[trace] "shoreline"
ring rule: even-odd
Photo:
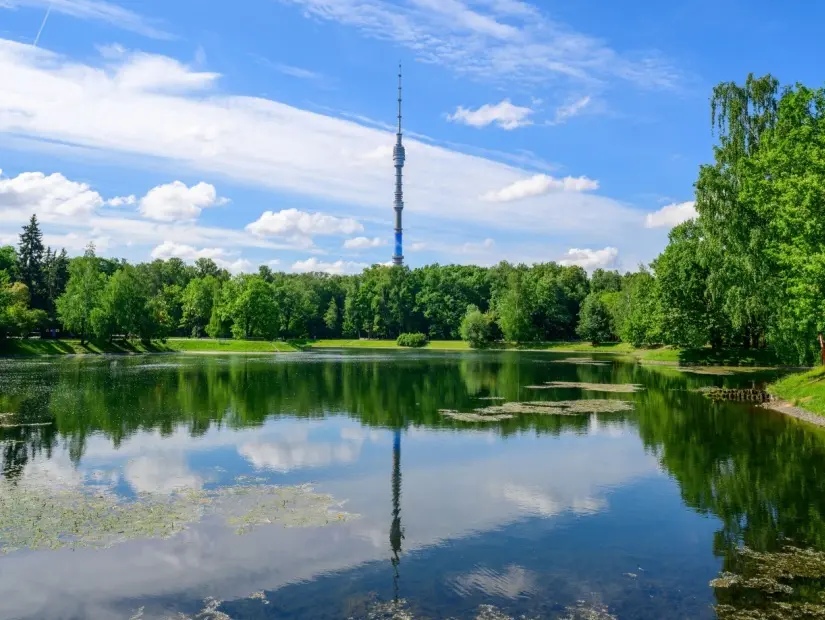
[[[794,405],[787,401],[780,399],[758,405],[761,408],[777,412],[813,425],[825,428],[825,416],[823,416]]]

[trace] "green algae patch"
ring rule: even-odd
[[[500,414],[486,415],[478,413],[473,413],[461,412],[454,410],[439,410],[439,413],[443,416],[459,421],[468,422],[495,422],[513,418],[516,416],[509,414]]]
[[[612,362],[604,360],[599,360],[591,358],[586,358],[573,357],[556,360],[551,360],[550,363],[558,363],[580,365],[605,366],[609,366]]]
[[[96,491],[80,488],[56,488],[43,485],[0,481],[0,555],[22,549],[43,550],[66,548],[104,548],[134,539],[170,538],[207,516],[217,517],[239,534],[247,533],[258,526],[276,524],[286,527],[316,527],[344,521],[356,517],[340,510],[340,505],[329,496],[316,493],[308,485],[294,486],[241,485],[208,490],[186,490],[167,495],[142,494],[128,501],[106,490]]]
[[[617,616],[611,614],[606,606],[600,603],[593,603],[579,600],[576,604],[565,609],[565,615],[561,616],[561,620],[617,620]]]
[[[440,415],[460,421],[469,422],[492,422],[510,419],[518,415],[530,414],[547,415],[572,416],[599,413],[613,413],[631,411],[634,407],[632,402],[623,400],[584,399],[571,401],[550,401],[510,402],[475,409],[469,412],[463,412],[446,409],[439,410]]]
[[[636,384],[618,384],[596,383],[579,382],[557,381],[553,381],[540,385],[535,385],[525,386],[526,389],[559,389],[570,388],[601,392],[616,393],[634,393],[644,390],[643,386]]]
[[[804,549],[788,546],[777,552],[757,552],[745,547],[739,551],[741,571],[737,573],[725,572],[709,583],[715,590],[720,603],[715,607],[719,620],[753,620],[798,619],[808,620],[825,619],[825,553],[809,549]]]

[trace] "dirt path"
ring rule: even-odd
[[[758,406],[776,411],[818,426],[825,427],[825,416],[819,415],[793,405],[789,402],[781,400],[775,400]]]

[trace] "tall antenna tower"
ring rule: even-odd
[[[401,66],[399,63],[398,84],[398,113],[397,140],[393,150],[393,157],[395,169],[395,199],[394,203],[395,215],[395,249],[392,261],[394,265],[403,265],[403,241],[402,212],[404,207],[403,198],[403,169],[405,162],[405,149],[402,142],[402,81]]]

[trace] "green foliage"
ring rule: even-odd
[[[17,267],[18,263],[17,252],[13,246],[0,246],[0,273],[5,273],[9,279],[13,281],[18,279]]]
[[[491,342],[493,337],[492,318],[487,314],[481,312],[476,305],[469,305],[461,323],[460,332],[462,340],[468,342],[471,348],[482,348]]]
[[[580,337],[594,344],[599,344],[616,340],[612,325],[612,319],[608,305],[599,293],[592,293],[587,296],[582,304],[577,332]]]
[[[98,265],[94,252],[94,247],[90,246],[83,256],[72,261],[69,266],[69,277],[65,292],[56,301],[58,315],[66,330],[74,333],[80,337],[81,343],[85,343],[92,329],[92,314],[99,303],[102,292],[106,284],[107,276],[98,270]]]
[[[332,334],[336,334],[338,331],[339,315],[337,303],[334,297],[332,298],[328,306],[324,316],[324,322],[326,327]]]
[[[426,346],[427,342],[427,338],[425,334],[421,333],[404,333],[399,335],[396,341],[397,345],[402,347],[419,348]]]
[[[193,279],[188,283],[182,294],[182,313],[181,324],[190,332],[193,337],[201,336],[212,317],[215,299],[219,289],[218,279],[211,275]]]

